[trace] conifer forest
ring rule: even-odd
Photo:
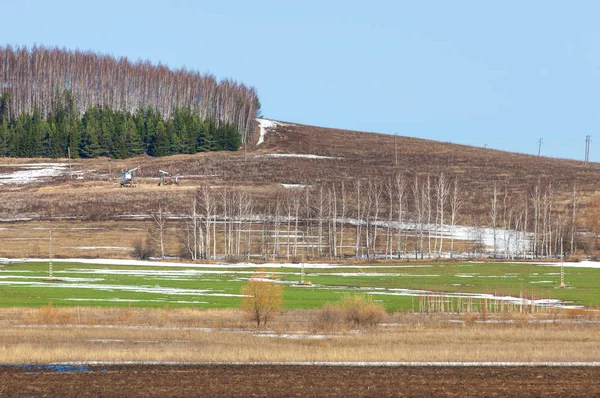
[[[217,81],[215,77],[181,69],[174,71],[163,65],[140,61],[133,63],[126,59],[77,50],[71,51],[55,48],[37,47],[31,48],[0,47],[0,156],[23,157],[65,157],[70,153],[72,157],[87,158],[101,156],[125,158],[145,153],[156,156],[217,150],[235,150],[251,136],[260,104],[254,88],[231,80]]]

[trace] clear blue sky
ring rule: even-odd
[[[600,5],[599,1],[311,1],[153,1],[20,1],[0,0],[1,44],[31,46],[35,43],[125,56],[132,60],[142,59],[214,74],[219,78],[230,77],[257,88],[265,117],[307,124],[388,133],[536,154],[538,138],[543,137],[542,155],[583,159],[586,134],[592,135],[590,160],[600,161]]]

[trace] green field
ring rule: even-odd
[[[565,281],[569,288],[559,289],[560,268],[553,266],[499,263],[416,263],[412,264],[343,265],[322,268],[306,265],[306,278],[313,286],[297,286],[300,276],[300,266],[286,266],[270,269],[286,286],[284,290],[284,308],[319,308],[325,303],[339,300],[343,295],[359,293],[373,295],[374,299],[383,303],[388,310],[411,309],[416,301],[415,295],[425,295],[428,291],[436,293],[477,293],[519,297],[534,297],[538,299],[557,299],[569,304],[600,307],[600,269],[565,267]],[[260,266],[239,265],[179,266],[113,265],[58,262],[54,261],[54,275],[58,280],[48,281],[48,262],[9,263],[0,266],[0,306],[41,306],[50,303],[57,306],[101,306],[186,307],[209,308],[240,307],[242,287]],[[421,293],[402,289],[426,291]]]

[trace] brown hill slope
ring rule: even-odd
[[[433,179],[443,172],[447,178],[458,178],[465,200],[463,216],[478,213],[485,214],[490,201],[492,188],[495,183],[501,196],[507,190],[513,199],[525,200],[534,185],[539,182],[541,187],[551,186],[558,199],[568,200],[575,184],[580,197],[590,196],[600,185],[600,164],[527,155],[407,137],[397,137],[381,134],[348,131],[287,123],[282,123],[266,131],[264,144],[249,145],[247,151],[207,153],[156,158],[145,156],[124,160],[93,159],[72,161],[72,170],[83,175],[83,179],[68,179],[68,168],[64,169],[63,177],[25,185],[2,185],[3,203],[0,207],[0,218],[7,218],[56,215],[99,218],[111,218],[118,215],[137,213],[146,214],[154,209],[156,201],[169,201],[172,211],[182,210],[194,189],[202,184],[217,187],[244,187],[259,196],[285,190],[282,184],[300,184],[314,187],[344,181],[349,184],[357,180],[376,180],[384,184],[397,174],[403,174],[407,182],[407,200],[411,198],[411,186],[416,175],[423,181],[429,174]],[[120,170],[125,170],[140,165],[139,186],[134,189],[119,189]],[[158,187],[158,170],[166,170],[181,177],[179,187]],[[6,159],[0,173],[5,173],[7,164],[17,167],[21,163],[44,162],[48,160]]]
[[[189,215],[192,199],[200,186],[209,187],[213,192],[219,218],[225,213],[235,214],[240,197],[227,196],[228,204],[224,207],[222,194],[225,188],[248,193],[252,201],[250,217],[260,216],[243,228],[265,229],[260,214],[268,214],[270,220],[289,213],[294,200],[300,200],[299,218],[310,236],[321,229],[317,224],[319,187],[325,187],[325,196],[335,184],[338,193],[337,202],[341,201],[341,181],[345,183],[347,204],[346,217],[357,217],[355,183],[362,180],[361,206],[366,206],[369,181],[380,188],[380,201],[377,210],[370,204],[360,217],[365,221],[387,219],[389,206],[387,186],[397,175],[402,175],[406,183],[403,220],[416,220],[413,186],[417,177],[421,196],[428,175],[430,179],[431,223],[437,223],[435,183],[442,172],[449,182],[457,178],[464,203],[457,216],[457,224],[491,226],[490,210],[493,186],[498,190],[497,226],[522,231],[533,231],[535,213],[539,224],[539,242],[547,246],[546,254],[556,251],[558,232],[569,243],[571,234],[571,194],[575,185],[578,197],[578,229],[587,228],[585,206],[600,184],[600,164],[525,155],[406,137],[332,129],[278,122],[273,127],[266,130],[263,142],[235,152],[216,152],[156,158],[145,156],[124,160],[94,159],[72,161],[70,169],[66,159],[50,161],[62,163],[61,176],[42,179],[30,178],[28,183],[6,184],[10,173],[28,171],[32,163],[44,168],[49,159],[4,159],[0,167],[0,248],[0,255],[21,256],[43,255],[49,226],[61,231],[54,237],[63,242],[57,256],[128,256],[135,241],[142,239],[153,224],[149,216],[161,206],[171,214],[171,226],[167,238],[168,253],[178,253],[186,226],[181,215]],[[120,188],[120,171],[140,166],[136,188]],[[180,185],[157,186],[159,169],[180,176]],[[386,247],[385,234],[380,233],[377,243],[369,242],[368,232],[362,246],[375,245],[382,253]],[[355,230],[347,227],[345,244],[353,243]],[[536,185],[539,189],[538,210],[536,214],[532,194]],[[444,222],[449,223],[449,201],[445,202]],[[415,236],[416,226],[407,226],[407,236]],[[337,233],[322,231],[326,241]],[[392,220],[400,215],[395,203]],[[256,246],[252,252],[272,250]],[[335,210],[339,220],[342,204]],[[253,237],[255,246],[263,238]],[[275,223],[270,229],[284,228]],[[346,245],[345,255],[353,251]],[[220,241],[223,231],[218,231]]]

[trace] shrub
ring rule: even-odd
[[[315,327],[321,330],[328,331],[334,330],[338,325],[343,323],[345,326],[362,329],[375,327],[382,321],[386,314],[385,307],[381,304],[374,302],[372,298],[358,295],[344,297],[339,304],[325,304],[321,311],[318,313],[314,322]]]
[[[152,255],[152,251],[150,247],[148,246],[147,242],[143,241],[140,238],[133,243],[133,249],[132,256],[136,259],[140,260],[144,260],[148,259],[153,256]]]
[[[326,303],[323,307],[318,313],[314,321],[314,327],[319,330],[328,331],[333,331],[339,328],[340,324],[344,323],[345,315],[343,309],[339,305],[335,305],[330,303]]]
[[[382,320],[386,313],[385,308],[382,304],[375,303],[372,298],[358,295],[353,296],[347,296],[342,299],[341,306],[345,313],[345,320],[353,326],[359,328],[363,327],[367,328],[376,327]]]

